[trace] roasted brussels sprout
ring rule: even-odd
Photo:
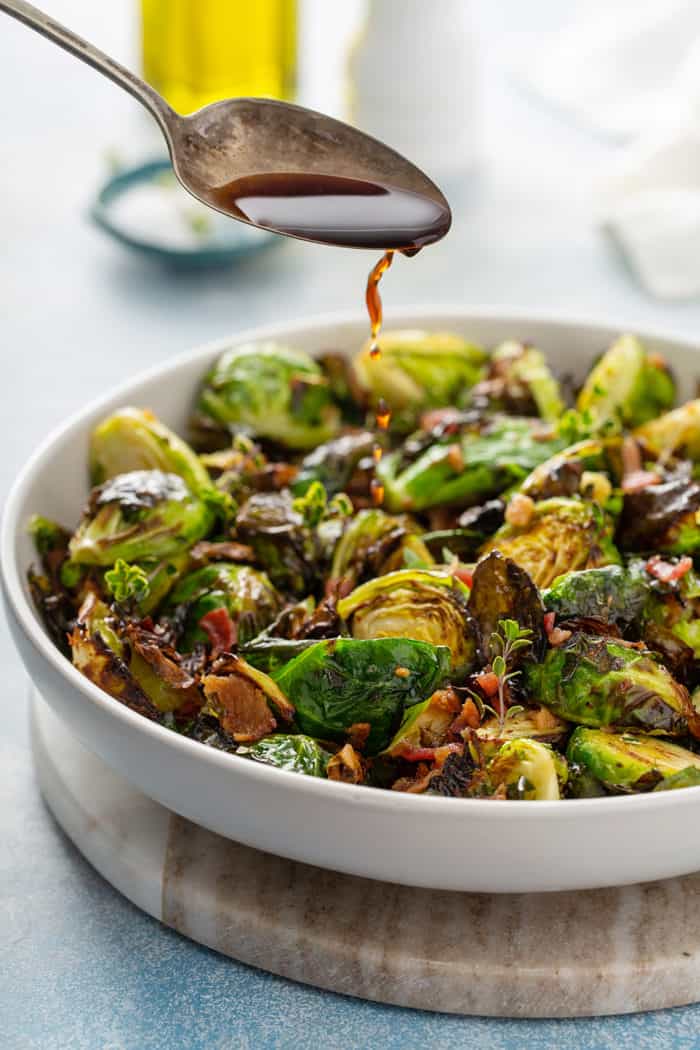
[[[563,645],[549,650],[541,663],[529,663],[524,670],[524,680],[530,696],[550,708],[557,715],[572,722],[593,727],[635,727],[649,732],[677,736],[697,729],[697,719],[686,689],[673,678],[666,668],[655,661],[650,652],[614,639],[575,632]]]
[[[629,550],[693,555],[700,552],[700,485],[691,479],[685,471],[679,471],[657,484],[650,485],[639,491],[626,494],[618,532],[618,539],[621,545]]]
[[[532,346],[508,340],[492,352],[486,377],[472,389],[472,403],[487,406],[492,410],[509,412],[522,415],[538,415],[543,419],[553,421],[558,419],[564,410],[558,383],[552,374],[541,351]]]
[[[530,632],[532,654],[538,655],[544,647],[543,607],[539,592],[528,572],[511,559],[494,550],[479,561],[474,571],[468,608],[478,627],[480,640],[480,654],[483,661],[489,663],[495,654],[492,645],[492,639],[502,620],[515,619],[521,628]]]
[[[504,720],[495,716],[483,722],[474,732],[484,752],[489,756],[506,742],[526,738],[553,745],[559,745],[565,738],[569,729],[568,723],[556,716],[547,707],[539,706],[530,708],[513,709]]]
[[[89,465],[92,485],[101,485],[110,478],[135,471],[149,471],[154,470],[180,475],[193,493],[211,484],[208,472],[195,452],[180,438],[149,411],[127,406],[106,418],[93,430],[90,440]]]
[[[567,781],[568,771],[566,760],[546,744],[531,738],[520,738],[507,741],[488,764],[487,769],[488,778],[494,790],[505,789],[506,798],[522,800],[557,800],[561,798],[561,790]]]
[[[406,711],[399,727],[390,743],[381,754],[394,758],[400,758],[422,749],[440,747],[445,741],[450,727],[460,710],[461,704],[456,694],[450,688],[437,691],[426,700],[411,707]]]
[[[589,618],[611,623],[630,623],[641,615],[650,596],[650,580],[639,562],[626,568],[616,565],[568,572],[555,579],[550,587],[543,592],[542,599],[547,610],[555,612],[562,618],[579,617]]]
[[[239,657],[229,653],[218,658],[213,664],[210,672],[202,677],[205,702],[202,713],[217,719],[223,731],[237,743],[255,742],[272,733],[277,727],[277,717],[290,724],[294,717],[294,707],[274,680],[262,672],[252,667]]]
[[[214,522],[214,513],[206,502],[194,495],[179,475],[154,470],[132,472],[116,476],[93,490],[76,533],[72,537],[69,546],[71,560],[76,564],[110,566],[120,557],[129,562],[148,560],[158,561],[181,552],[206,534]]]
[[[654,457],[665,460],[672,456],[686,457],[694,461],[700,460],[700,399],[689,402],[641,425],[635,431],[635,435]]]
[[[507,416],[493,416],[478,431],[471,425],[452,440],[441,439],[424,448],[422,442],[415,441],[420,453],[414,458],[411,449],[411,438],[403,448],[384,456],[378,465],[377,476],[384,488],[386,505],[390,511],[422,510],[439,505],[462,507],[477,504],[521,481],[540,463],[549,458],[563,444],[537,421]]]
[[[180,580],[171,593],[167,611],[178,623],[178,647],[185,652],[191,651],[197,643],[207,642],[211,638],[201,625],[202,619],[214,610],[225,609],[232,622],[235,641],[241,644],[249,641],[268,625],[281,610],[282,601],[266,574],[248,566],[224,562],[216,562],[189,573]]]
[[[339,427],[339,411],[333,403],[328,383],[317,363],[305,353],[270,342],[235,347],[223,353],[206,377],[199,401],[199,411],[225,429],[252,430],[255,434],[295,449],[308,449],[332,437]]]
[[[69,637],[73,663],[85,676],[121,702],[152,720],[160,721],[162,714],[183,708],[198,709],[201,699],[194,679],[181,665],[179,655],[151,632],[131,625],[122,626],[117,615],[90,591],[82,603],[74,628]]]
[[[619,792],[638,792],[650,790],[669,778],[674,778],[680,774],[686,774],[691,787],[700,777],[700,756],[687,749],[663,739],[641,733],[637,734],[627,733],[620,734],[580,727],[572,734],[567,751],[568,760],[583,767],[608,790]]]
[[[337,603],[338,614],[348,622],[352,636],[359,639],[372,639],[385,637],[411,638],[435,645],[447,645],[451,652],[453,669],[456,674],[463,674],[471,667],[475,653],[475,626],[467,610],[468,589],[455,575],[435,570],[414,570],[410,569],[389,573],[362,584]]]
[[[334,551],[330,574],[331,581],[342,590],[349,588],[366,576],[374,577],[403,568],[409,558],[417,565],[428,567],[434,564],[434,560],[422,539],[420,527],[407,516],[392,516],[377,508],[362,510],[348,521]]]
[[[647,354],[640,341],[632,335],[623,335],[617,339],[603,355],[588,375],[577,401],[578,410],[588,412],[599,427],[639,426],[672,407],[675,396],[675,383],[666,366],[656,357]]]
[[[392,412],[394,425],[401,429],[413,429],[421,412],[427,408],[465,403],[467,391],[482,375],[487,356],[484,350],[457,335],[441,332],[430,333],[410,330],[381,333],[381,355],[377,360],[371,356],[371,341],[367,342],[352,363],[360,386],[367,391],[370,403],[376,405],[381,397]]]
[[[506,524],[482,547],[482,554],[497,550],[526,570],[539,588],[546,588],[559,576],[570,571],[595,567],[620,562],[620,556],[612,541],[613,525],[610,516],[594,503],[562,498],[552,498],[535,504],[530,520],[522,527]]]
[[[251,745],[240,745],[236,753],[256,761],[290,771],[317,777],[324,777],[331,754],[320,746],[316,740],[306,735],[274,734],[263,738]]]
[[[521,493],[537,500],[586,494],[587,481],[593,475],[602,475],[617,481],[621,473],[621,443],[619,438],[602,439],[590,438],[578,442],[555,454],[537,466],[523,482],[519,489]]]
[[[290,488],[296,496],[305,493],[311,483],[321,481],[329,497],[346,490],[358,465],[367,457],[372,463],[372,455],[376,442],[376,436],[369,431],[360,431],[344,434],[320,445],[302,459],[299,471]]]
[[[250,546],[254,552],[256,561],[263,566],[274,585],[301,597],[314,590],[318,577],[318,565],[319,549],[313,530],[309,528],[302,513],[294,507],[294,500],[289,492],[275,493],[261,493],[252,495],[240,509],[236,519],[236,533],[239,539]]]
[[[274,675],[275,682],[295,706],[297,723],[302,732],[323,739],[344,741],[355,727],[369,724],[366,746],[368,754],[375,753],[387,744],[405,708],[430,696],[449,674],[451,652],[445,647],[407,639],[384,638],[372,640],[341,639],[334,641],[320,641],[298,656]]]

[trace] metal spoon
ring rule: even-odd
[[[449,206],[442,193],[424,173],[392,149],[343,122],[295,105],[269,99],[243,98],[220,101],[187,116],[176,113],[152,87],[98,49],[24,0],[0,0],[0,10],[26,24],[108,77],[138,99],[155,118],[165,137],[175,174],[185,189],[204,203],[254,226],[305,239],[356,247],[414,250],[445,235],[452,221]]]

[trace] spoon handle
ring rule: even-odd
[[[0,0],[0,10],[53,41],[61,47],[99,71],[122,87],[138,100],[153,114],[160,125],[165,131],[176,115],[161,96],[145,82],[109,56],[25,0]]]

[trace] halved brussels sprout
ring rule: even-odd
[[[449,728],[460,711],[461,704],[456,694],[451,689],[437,691],[425,701],[414,705],[407,710],[395,735],[382,754],[392,758],[400,758],[408,752],[418,748],[432,748],[440,746],[445,742]]]
[[[320,551],[314,532],[308,527],[302,513],[295,508],[293,498],[288,491],[277,493],[260,493],[252,495],[240,509],[236,519],[236,533],[239,539],[253,549],[257,562],[263,566],[274,585],[301,597],[313,590],[318,583],[319,571],[318,562]]]
[[[327,765],[331,757],[330,753],[322,748],[317,741],[306,735],[274,734],[263,738],[251,745],[240,745],[236,754],[244,755],[252,760],[290,771],[317,777],[324,777]]]
[[[304,457],[300,465],[299,472],[290,487],[295,495],[303,494],[315,480],[321,482],[329,496],[345,491],[358,465],[367,457],[372,462],[372,456],[376,441],[375,435],[369,431],[359,431],[345,434],[319,445]]]
[[[589,412],[597,426],[638,426],[672,407],[675,396],[675,383],[668,369],[655,357],[648,355],[638,338],[628,334],[619,337],[603,355],[590,372],[578,397],[577,406],[580,411]]]
[[[334,436],[339,426],[339,411],[333,403],[328,382],[317,363],[307,353],[271,342],[238,346],[224,352],[205,378],[199,401],[199,411],[224,428],[242,428],[295,449],[308,449]]]
[[[507,798],[523,800],[560,800],[561,790],[567,781],[568,771],[566,760],[546,744],[531,738],[521,738],[507,741],[488,764],[487,769],[488,778],[494,790],[504,785]]]
[[[482,548],[482,555],[497,550],[526,570],[538,587],[546,588],[559,576],[571,571],[590,568],[620,562],[620,556],[612,541],[613,525],[611,517],[594,503],[562,498],[553,498],[537,503],[528,524],[521,527],[505,524]]]
[[[606,475],[616,480],[621,473],[621,461],[620,457],[621,443],[619,438],[606,439],[590,438],[578,442],[563,450],[558,452],[537,466],[523,482],[519,489],[521,493],[537,500],[555,497],[565,497],[583,494],[582,489],[585,485],[587,477],[593,473]]]
[[[513,341],[507,341],[496,348],[492,353],[486,378],[477,384],[472,391],[472,400],[476,405],[487,404],[491,410],[498,410],[523,415],[538,415],[543,419],[553,421],[559,418],[565,407],[560,394],[559,384],[549,369],[543,353],[534,347]]]
[[[655,792],[667,790],[673,790],[682,788],[700,786],[700,769],[693,766],[689,766],[675,774],[665,778],[653,789]]]
[[[83,674],[113,697],[152,720],[161,721],[161,714],[185,707],[196,709],[202,704],[195,680],[180,666],[179,655],[151,632],[133,626],[120,623],[118,616],[93,594],[89,593],[81,605],[75,626],[69,637],[73,663]]]
[[[635,435],[655,457],[665,460],[672,456],[686,457],[694,461],[700,460],[700,398],[689,402],[641,425],[634,431]]]
[[[381,338],[381,356],[372,358],[369,339],[352,363],[360,386],[367,391],[370,403],[376,406],[381,397],[392,411],[395,428],[410,429],[414,427],[421,412],[427,408],[465,404],[467,391],[482,376],[487,354],[483,349],[452,333],[405,330],[383,332]]]
[[[688,773],[684,779],[688,782],[681,784],[677,782],[672,786],[692,786],[700,775],[700,756],[689,750],[666,740],[644,734],[613,733],[581,727],[573,732],[566,754],[569,762],[578,764],[588,770],[591,775],[609,790],[621,792],[638,792],[652,790],[663,781]]]
[[[352,636],[359,639],[372,639],[385,637],[410,638],[436,645],[447,645],[451,651],[453,670],[458,674],[466,673],[473,662],[476,647],[475,626],[467,610],[468,588],[455,575],[435,570],[414,570],[410,569],[389,573],[362,584],[337,603],[338,614],[348,622]]]
[[[528,572],[513,561],[495,550],[479,560],[474,571],[468,608],[478,626],[480,637],[480,653],[484,663],[490,662],[498,651],[493,648],[492,639],[502,620],[516,620],[521,629],[530,631],[531,646],[528,652],[537,656],[542,650],[545,642],[543,621],[544,609],[539,592]]]
[[[626,568],[618,565],[612,565],[569,572],[556,578],[550,587],[543,591],[542,599],[547,610],[555,612],[563,618],[577,617],[592,618],[611,623],[630,623],[640,616],[651,593],[651,582],[642,565],[637,563]]]
[[[384,638],[372,640],[342,639],[318,642],[274,674],[274,680],[295,706],[297,722],[302,732],[323,739],[344,741],[356,725],[370,725],[365,748],[369,754],[375,753],[387,744],[405,708],[430,696],[449,674],[451,652],[445,647],[407,639]]]
[[[197,643],[206,643],[210,638],[200,625],[202,618],[214,610],[222,608],[228,612],[236,632],[236,640],[241,644],[251,640],[272,621],[282,608],[282,600],[265,573],[244,565],[225,562],[215,562],[189,573],[180,580],[170,595],[168,610],[175,618],[181,631],[178,638],[178,647],[185,652],[190,652]]]
[[[425,448],[423,442],[410,438],[403,448],[384,456],[377,467],[377,476],[384,488],[386,505],[390,511],[409,510],[422,510],[439,505],[466,506],[477,504],[523,480],[540,463],[546,460],[564,444],[539,422],[517,417],[493,416],[477,431],[472,423],[450,442],[442,438]],[[418,456],[413,455],[413,442],[418,450]]]
[[[674,679],[666,668],[657,663],[650,652],[607,637],[599,637],[577,632],[565,644],[549,650],[541,663],[528,664],[524,670],[525,684],[532,698],[544,704],[561,717],[575,723],[596,727],[636,727],[650,732],[676,736],[697,730],[697,720],[687,690]]]
[[[420,527],[406,515],[393,516],[377,508],[361,510],[347,522],[334,551],[329,578],[336,583],[343,581],[345,586],[350,586],[367,575],[374,577],[403,568],[407,555],[422,566],[432,566],[434,560],[422,539]]]
[[[69,544],[70,557],[75,564],[110,566],[120,557],[128,562],[150,560],[158,561],[181,552],[206,534],[213,525],[214,513],[206,502],[194,495],[179,475],[153,470],[131,472],[114,477],[92,491],[81,521]]]
[[[91,484],[98,485],[115,476],[132,472],[156,470],[179,475],[194,493],[211,484],[208,472],[195,452],[179,437],[155,417],[152,412],[126,406],[105,419],[94,428],[90,439],[89,462]]]
[[[484,752],[489,755],[508,741],[527,738],[551,745],[558,745],[563,741],[569,729],[569,724],[543,706],[538,706],[519,710],[514,709],[504,720],[495,716],[483,722],[474,732]]]
[[[190,556],[188,550],[179,554],[175,554],[159,561],[148,560],[140,563],[140,567],[146,575],[148,587],[145,597],[136,603],[138,611],[143,617],[152,614],[165,599],[190,564]]]
[[[691,479],[686,471],[679,471],[666,479],[636,492],[626,494],[618,533],[619,543],[628,550],[660,553],[693,555],[700,552],[700,485]]]

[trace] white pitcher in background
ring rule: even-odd
[[[466,171],[475,160],[477,148],[477,88],[476,51],[469,0],[370,0],[366,22],[350,55],[349,66],[351,98],[350,119],[359,127],[411,157],[439,180]]]

